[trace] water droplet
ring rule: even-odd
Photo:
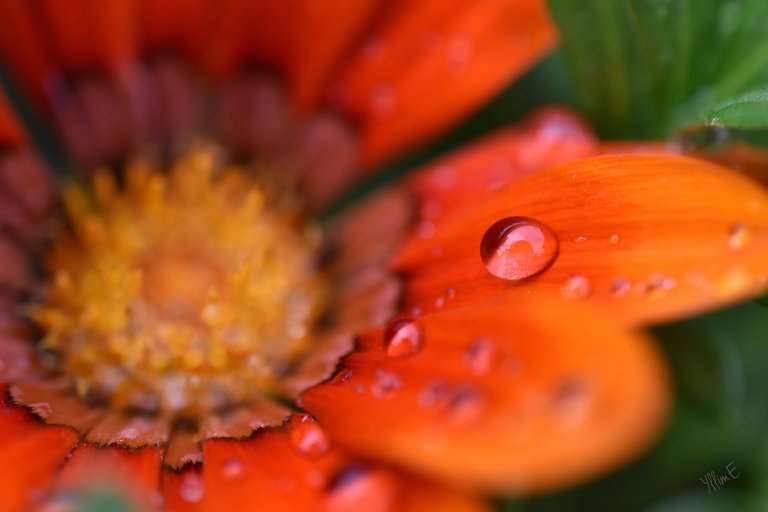
[[[544,224],[536,220],[523,217],[508,217],[494,223],[484,234],[481,244],[481,258],[487,270],[494,276],[508,280],[520,280],[534,275],[541,272],[554,262],[557,256],[558,246],[558,239],[552,230]]]
[[[479,337],[472,341],[464,353],[462,359],[463,364],[474,373],[480,375],[487,374],[491,369],[496,353],[496,345],[491,339],[484,337]]]
[[[591,394],[588,386],[584,379],[575,377],[570,377],[561,382],[554,394],[553,399],[554,405],[561,418],[570,424],[583,420],[589,409],[591,402]]]
[[[367,390],[367,388],[364,384],[360,383],[354,386],[353,391],[354,393],[359,394],[364,394]]]
[[[609,239],[609,240],[612,245],[614,245],[618,244],[620,240],[620,236],[616,233],[612,233]]]
[[[474,45],[471,39],[465,36],[460,36],[452,39],[449,44],[447,50],[447,62],[449,71],[456,75],[464,73],[467,69],[474,52]]]
[[[630,291],[632,286],[630,280],[624,277],[614,277],[611,283],[611,292],[612,296],[617,297],[622,297],[627,295]]]
[[[423,221],[417,224],[416,230],[417,234],[421,238],[426,240],[430,239],[434,237],[436,233],[436,228],[434,223],[430,221]]]
[[[446,300],[444,296],[439,296],[435,301],[435,308],[437,309],[441,309],[445,304]]]
[[[450,384],[445,379],[439,378],[431,381],[421,390],[417,398],[418,404],[422,407],[430,407],[441,401],[448,396],[451,388]]]
[[[456,387],[450,394],[442,412],[451,423],[458,425],[466,425],[479,417],[483,410],[485,403],[485,398],[483,392],[478,388],[472,385],[464,384]]]
[[[412,320],[408,318],[398,318],[389,322],[383,332],[383,342],[388,356],[396,358],[400,358],[412,356],[421,349],[422,341],[422,334],[418,325]]]
[[[318,456],[327,453],[330,447],[330,440],[327,434],[312,416],[308,414],[295,414],[289,419],[288,423],[290,427],[290,439],[295,448],[304,455],[313,456]]]
[[[574,238],[574,240],[575,243],[583,243],[587,241],[588,241],[588,237],[583,235],[581,235]]]
[[[371,101],[371,111],[374,117],[378,119],[387,119],[393,115],[397,102],[397,93],[393,86],[385,83],[382,83],[375,86],[371,92],[370,103]]]
[[[735,223],[729,230],[728,247],[733,250],[740,250],[747,246],[751,241],[753,237],[752,232],[746,224],[742,223]]]
[[[645,296],[651,299],[658,299],[664,297],[668,292],[674,288],[676,284],[674,279],[660,275],[654,275],[643,284],[641,289]]]
[[[576,274],[568,277],[565,284],[561,289],[562,296],[569,299],[583,299],[588,297],[592,294],[593,288],[591,283],[588,278],[580,274]]]
[[[230,480],[234,480],[242,478],[245,475],[246,467],[244,463],[240,458],[233,457],[223,461],[221,468],[221,473],[224,478]]]
[[[401,377],[395,373],[380,369],[376,371],[374,383],[370,387],[374,397],[380,400],[384,400],[392,398],[402,387],[403,383]]]
[[[190,471],[184,474],[178,488],[179,496],[185,501],[192,503],[199,502],[202,498],[204,494],[204,486],[201,477],[195,472]]]
[[[446,296],[447,300],[453,300],[456,296],[456,292],[455,288],[449,287],[446,291]]]
[[[374,470],[363,464],[352,464],[345,467],[332,477],[329,483],[327,500],[322,509],[327,512],[337,512],[355,510],[364,510],[372,512],[382,512],[394,509],[396,493],[398,487],[391,473],[383,470]]]
[[[334,385],[340,385],[344,384],[349,381],[353,374],[353,370],[350,368],[342,368],[338,373],[332,380],[331,383]]]

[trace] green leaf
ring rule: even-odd
[[[744,129],[761,129],[768,128],[768,86],[763,86],[757,89],[716,107],[707,115],[706,124],[725,127]]]
[[[737,127],[764,127],[768,120],[757,85],[768,83],[768,5],[765,0],[592,0],[549,0],[553,15],[562,33],[563,47],[575,86],[590,118],[604,137],[665,137],[684,127],[709,120],[718,112],[718,124]]]

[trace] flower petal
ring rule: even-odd
[[[611,314],[629,323],[654,322],[668,320],[750,297],[763,289],[768,271],[768,196],[763,188],[743,176],[707,162],[679,156],[649,155],[612,155],[574,161],[535,173],[487,198],[462,215],[436,225],[434,236],[427,241],[414,235],[397,258],[395,268],[406,275],[405,306],[435,309],[435,301],[451,287],[456,297],[449,304],[454,307],[511,289],[554,291],[581,300],[603,304]],[[559,241],[559,253],[547,271],[519,281],[499,279],[487,271],[480,257],[480,244],[486,230],[502,218],[521,216],[534,219],[550,227]]]
[[[15,146],[24,141],[25,135],[22,128],[12,110],[3,93],[2,87],[0,90],[0,146]]]
[[[464,512],[489,510],[480,501],[461,492],[440,487],[389,469],[353,461],[332,447],[322,452],[302,452],[291,427],[281,429],[264,429],[249,440],[213,440],[205,443],[203,469],[198,483],[203,491],[198,503],[200,510],[315,510],[323,512],[334,512],[364,510],[373,512],[386,511],[418,511],[425,504],[445,503],[446,507],[438,510]]]
[[[346,68],[334,89],[333,100],[339,107],[361,121],[364,135],[363,161],[368,168],[393,156],[394,152],[410,148],[446,128],[498,92],[502,86],[521,74],[554,46],[557,35],[548,15],[545,2],[537,0],[467,2],[451,1],[400,2],[391,7],[385,22],[361,48]]]
[[[660,355],[647,339],[619,328],[584,305],[570,304],[551,298],[512,292],[499,299],[414,319],[419,351],[410,357],[390,357],[380,330],[370,332],[361,339],[359,351],[345,358],[341,372],[330,382],[306,391],[302,403],[341,445],[362,456],[381,459],[463,486],[485,491],[521,494],[550,490],[598,475],[638,455],[660,431],[669,403],[668,377]]]
[[[5,406],[0,409],[0,494],[2,498],[3,510],[10,512],[27,510],[36,492],[45,490],[53,483],[53,478],[62,462],[78,441],[78,436],[71,428],[46,426],[36,421],[23,409],[10,406]]]

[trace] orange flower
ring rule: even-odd
[[[3,0],[0,54],[39,117],[54,126],[81,176],[58,186],[5,102],[0,108],[0,341],[0,492],[5,510],[71,510],[106,496],[143,510],[486,510],[481,495],[542,493],[603,474],[643,452],[660,432],[670,405],[669,373],[653,342],[636,328],[737,301],[764,290],[768,273],[768,196],[761,186],[714,163],[668,154],[629,154],[638,147],[602,145],[572,113],[548,109],[374,194],[323,224],[312,218],[380,164],[449,127],[552,49],[557,37],[541,0],[377,2],[260,1],[82,0],[76,2]]]

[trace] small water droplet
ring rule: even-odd
[[[609,240],[612,245],[614,245],[618,244],[620,240],[620,236],[616,233],[612,233],[609,239]]]
[[[455,288],[451,287],[449,287],[446,291],[446,296],[447,300],[453,300],[456,296],[456,292]]]
[[[674,288],[676,284],[674,279],[661,275],[654,275],[643,284],[641,290],[645,296],[651,299],[658,299],[664,297],[668,292]]]
[[[385,328],[383,334],[383,342],[388,356],[396,358],[400,358],[412,356],[420,350],[422,345],[422,334],[420,328],[412,319],[406,318],[398,318],[389,322]]]
[[[567,423],[572,424],[584,419],[589,410],[591,402],[591,394],[588,386],[584,379],[575,377],[571,377],[564,380],[555,391],[553,398],[554,405],[558,413]]]
[[[417,234],[421,238],[426,240],[430,239],[434,237],[436,233],[436,228],[434,223],[430,221],[423,221],[417,224],[416,230]]]
[[[359,394],[364,394],[367,390],[367,388],[364,384],[360,383],[354,386],[353,391],[354,393]]]
[[[742,223],[735,223],[729,230],[728,247],[733,250],[740,250],[747,246],[751,241],[753,237],[752,232],[746,224]]]
[[[374,383],[369,387],[374,397],[380,400],[384,400],[392,398],[402,388],[403,384],[401,377],[395,373],[381,369],[376,371]]]
[[[417,400],[418,404],[422,407],[430,407],[441,401],[448,396],[451,388],[450,384],[444,379],[438,378],[429,382],[419,393]]]
[[[485,403],[485,398],[483,392],[478,388],[472,385],[466,384],[462,384],[452,390],[444,407],[443,412],[447,419],[452,423],[456,425],[465,425],[477,419],[483,411]]]
[[[574,238],[574,240],[575,243],[583,243],[587,241],[588,241],[588,237],[583,235],[581,235]]]
[[[632,286],[630,280],[624,277],[614,277],[611,282],[611,292],[612,296],[617,297],[622,297],[627,295],[630,291]]]
[[[575,274],[568,277],[565,284],[561,289],[562,296],[569,299],[584,299],[588,297],[592,294],[593,288],[589,279],[582,275],[579,274]]]
[[[445,304],[446,300],[444,296],[439,296],[435,301],[435,308],[437,309],[441,309]]]
[[[349,381],[353,374],[353,370],[350,368],[342,368],[338,373],[332,380],[331,383],[334,385],[340,385],[344,384]]]
[[[371,101],[371,112],[375,118],[382,120],[391,117],[395,110],[397,102],[397,93],[393,86],[385,83],[382,83],[375,86],[371,92],[370,103]]]
[[[481,242],[481,258],[487,270],[494,276],[507,280],[519,280],[532,276],[541,272],[551,265],[557,257],[558,245],[558,239],[552,230],[544,224],[536,220],[524,217],[509,217],[500,220],[495,223],[486,231]]]
[[[200,502],[204,494],[204,486],[201,477],[196,473],[191,471],[184,474],[178,488],[179,496],[185,501],[192,503]]]
[[[292,443],[297,450],[303,454],[309,456],[318,456],[327,453],[330,447],[330,440],[327,434],[312,416],[308,414],[295,414],[289,419],[288,423],[290,427],[290,438]]]
[[[487,374],[491,369],[496,353],[496,345],[491,339],[484,337],[479,337],[472,341],[464,353],[462,359],[464,366],[468,368],[474,373],[480,375]]]
[[[362,510],[379,512],[394,510],[396,491],[398,487],[391,473],[383,470],[374,470],[363,464],[357,463],[346,466],[329,480],[327,500],[322,509],[327,512],[337,512],[355,510]]]
[[[231,457],[223,462],[221,468],[221,473],[224,478],[230,480],[235,480],[244,477],[246,469],[244,462],[240,459],[235,457]]]

